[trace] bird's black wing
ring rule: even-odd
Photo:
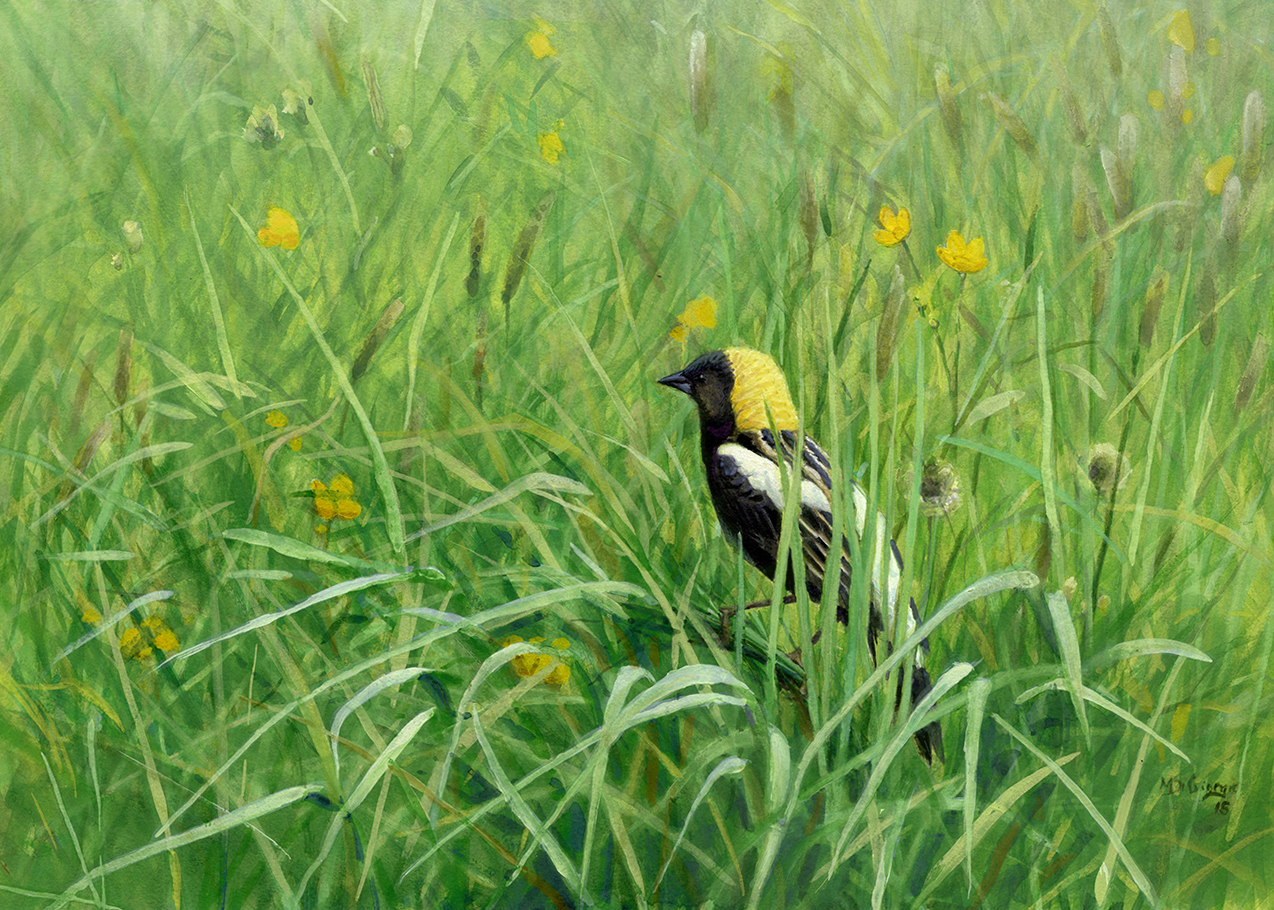
[[[706,462],[708,484],[714,507],[728,540],[742,549],[746,559],[772,579],[777,563],[777,552],[782,518],[781,497],[776,503],[773,491],[774,483],[778,476],[777,466],[740,446],[728,443],[719,447]]]

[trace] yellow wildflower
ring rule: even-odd
[[[303,437],[298,436],[288,441],[288,444],[292,451],[297,452],[301,450],[303,443]]]
[[[1214,57],[1219,56],[1220,50],[1220,43],[1218,39],[1214,37],[1208,39],[1205,45],[1206,50],[1209,55]]]
[[[707,295],[688,302],[683,313],[677,317],[677,325],[670,331],[670,338],[679,343],[685,343],[690,330],[696,328],[714,328],[716,324],[716,301]]]
[[[312,480],[310,486],[314,496],[314,510],[321,519],[328,521],[337,518],[349,520],[357,517],[361,512],[361,507],[354,498],[354,484],[347,474],[338,474],[332,480],[329,487],[317,479]]]
[[[266,415],[266,421],[269,426],[276,429],[281,429],[287,426],[289,422],[288,417],[280,411],[276,410],[270,410]]]
[[[258,241],[261,247],[280,246],[287,250],[295,250],[299,244],[299,228],[295,218],[282,208],[275,206],[270,206],[267,213],[267,225],[258,231]]]
[[[173,630],[161,616],[151,616],[142,621],[142,625],[154,645],[162,651],[170,653],[175,652],[180,649],[179,641]]]
[[[120,651],[126,659],[133,659],[142,660],[149,656],[153,650],[152,646],[145,642],[141,633],[137,628],[129,627],[119,636],[119,643]]]
[[[1189,12],[1185,9],[1180,9],[1174,15],[1168,27],[1167,36],[1170,43],[1180,47],[1188,53],[1193,51],[1195,44],[1195,34]]]
[[[558,163],[559,156],[565,152],[564,145],[558,133],[555,131],[538,133],[537,140],[542,158],[550,165],[554,165]]]
[[[102,614],[95,608],[90,605],[85,605],[82,612],[81,621],[88,624],[96,624],[102,620]]]
[[[967,245],[960,232],[952,230],[948,235],[946,245],[937,247],[937,254],[944,264],[956,271],[965,274],[976,272],[986,267],[988,260],[984,253],[984,246],[982,238],[976,238]]]
[[[892,247],[906,239],[911,229],[910,212],[904,207],[900,207],[896,215],[888,206],[882,206],[877,219],[882,228],[874,232],[874,239],[884,247]]]
[[[540,653],[518,655],[511,660],[510,664],[517,677],[528,678],[534,676],[551,663],[555,659],[548,654]],[[569,680],[570,670],[566,664],[560,663],[543,680],[552,686],[560,686]],[[559,637],[551,643],[552,647],[560,651],[566,651],[570,646],[569,640]],[[501,640],[502,647],[524,641],[520,636],[512,635]],[[546,640],[538,636],[529,640],[528,644],[537,645]]]
[[[538,18],[534,21],[537,29],[527,34],[526,42],[536,60],[557,56],[558,51],[551,45],[550,37],[555,33],[555,29],[548,23]]]
[[[1203,178],[1205,186],[1211,195],[1220,195],[1225,183],[1233,168],[1235,161],[1234,156],[1226,155],[1216,160],[1205,170]]]
[[[1148,93],[1147,100],[1152,109],[1158,111],[1163,111],[1165,104],[1165,98],[1162,92],[1157,90],[1153,90]]]

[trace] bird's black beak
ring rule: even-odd
[[[684,371],[680,371],[657,380],[658,383],[665,385],[680,391],[688,395],[691,393],[691,384],[684,374]]]

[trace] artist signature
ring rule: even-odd
[[[1237,793],[1238,783],[1210,782],[1192,775],[1188,780],[1177,777],[1166,777],[1160,779],[1160,791],[1167,791],[1167,796],[1176,796],[1184,794],[1198,794],[1198,798],[1206,800],[1215,798],[1214,810],[1217,814],[1228,815],[1231,807],[1230,798]]]

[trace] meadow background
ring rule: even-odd
[[[8,907],[1266,907],[1271,875],[1271,426],[1271,27],[1267,3],[967,3],[241,3],[5,4],[0,10],[3,236],[0,246],[0,597],[0,890]],[[809,430],[886,514],[928,627],[947,761],[927,768],[908,741],[918,718],[893,716],[892,684],[873,671],[858,634],[837,634],[817,603],[749,611],[722,637],[721,606],[771,598],[772,587],[723,543],[705,493],[691,403],[653,382],[704,350],[735,344],[768,350],[783,365]],[[983,241],[989,265],[962,277],[935,254],[951,230]],[[906,244],[877,243],[881,206],[911,216]],[[873,554],[854,544],[861,579]]]

